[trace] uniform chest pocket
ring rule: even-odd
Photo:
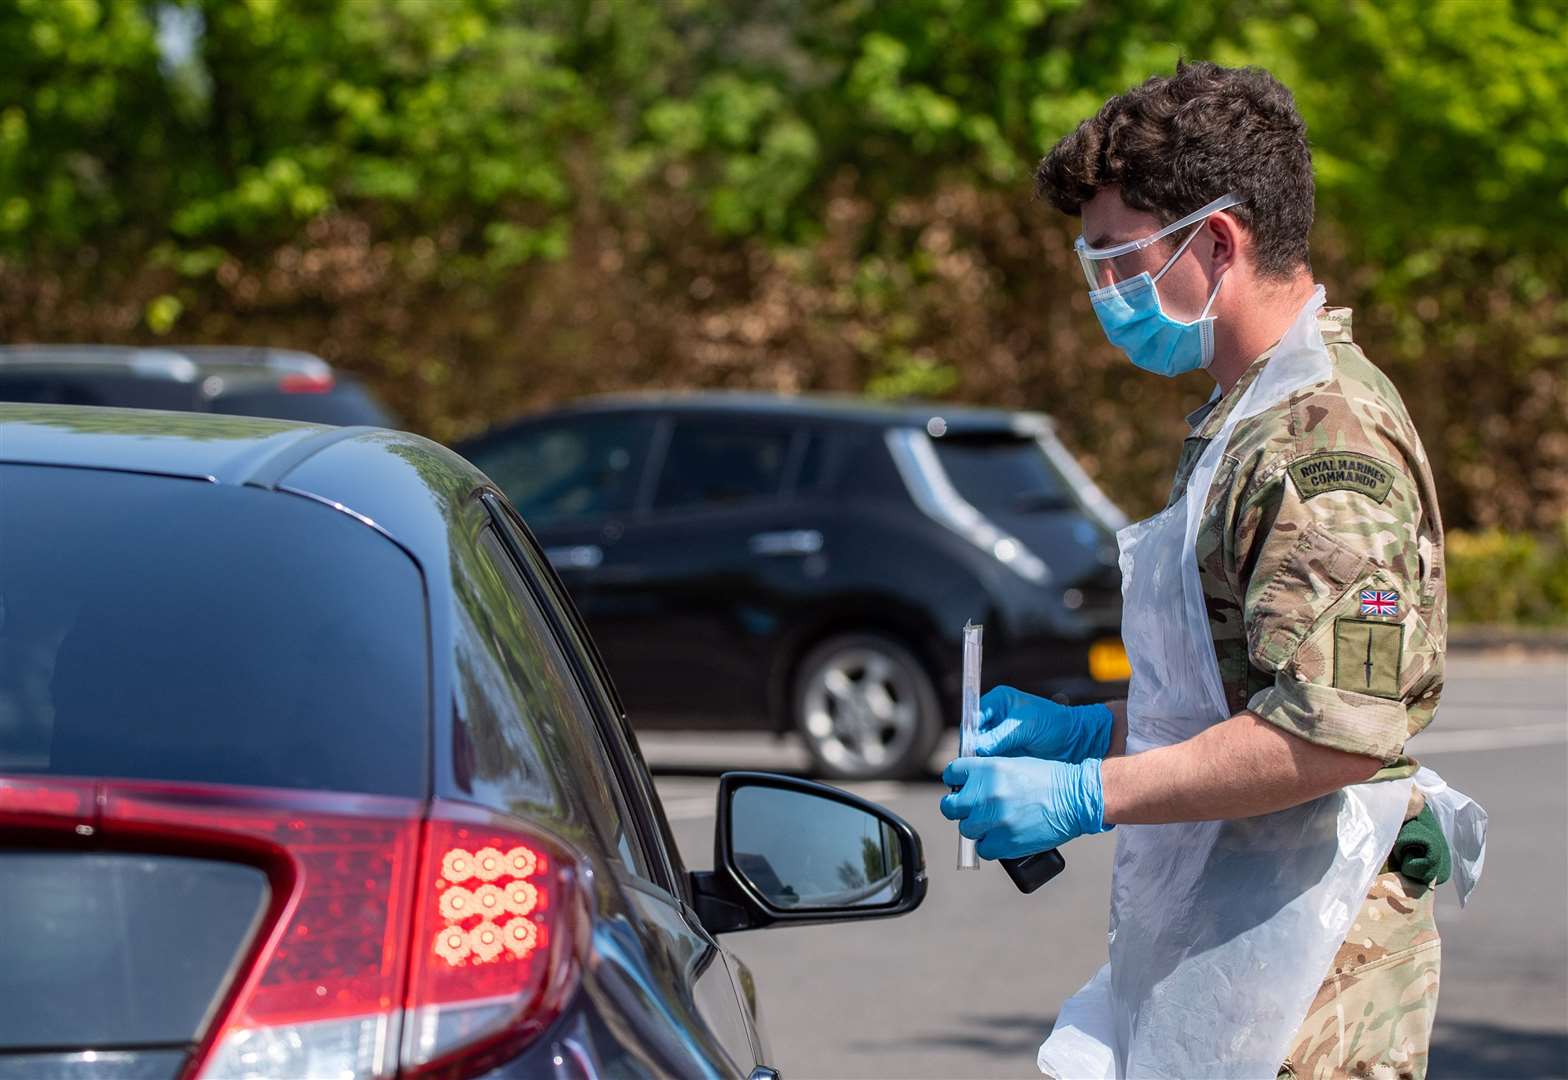
[[[1317,525],[1310,525],[1272,561],[1266,556],[1259,564],[1247,591],[1245,618],[1249,652],[1258,666],[1275,672],[1288,662],[1324,612],[1333,607],[1370,568],[1371,559],[1352,550]]]

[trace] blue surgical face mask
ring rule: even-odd
[[[1090,247],[1081,235],[1074,244],[1090,289],[1090,300],[1109,340],[1127,354],[1134,364],[1149,371],[1168,376],[1208,367],[1213,357],[1213,318],[1207,316],[1220,288],[1218,280],[1199,318],[1187,324],[1171,318],[1163,311],[1156,284],[1178,259],[1209,217],[1244,201],[1234,193],[1227,193],[1183,218],[1141,238],[1104,247]],[[1192,231],[1156,275],[1130,272],[1141,262],[1145,251],[1163,239],[1188,228]],[[1096,287],[1108,280],[1114,283]]]
[[[1163,311],[1156,283],[1181,255],[1199,230],[1194,230],[1156,275],[1152,276],[1146,271],[1126,280],[1091,291],[1089,295],[1092,306],[1109,341],[1124,352],[1135,365],[1150,372],[1170,377],[1210,366],[1214,353],[1213,317],[1208,314],[1224,276],[1217,280],[1200,316],[1192,322],[1177,321]]]

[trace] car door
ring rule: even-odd
[[[665,990],[688,1001],[704,1023],[706,1038],[717,1044],[743,1075],[760,1067],[763,1043],[755,1021],[755,1008],[731,958],[700,923],[690,906],[687,878],[649,774],[624,719],[615,691],[579,618],[553,578],[541,552],[515,515],[498,499],[487,499],[495,529],[506,545],[514,573],[527,580],[536,600],[550,621],[559,655],[570,665],[582,696],[584,719],[593,732],[592,749],[599,766],[613,777],[614,813],[639,837],[639,850],[647,853],[647,862],[635,868],[628,861],[615,868],[625,894],[640,916],[637,929],[649,954],[665,961],[652,966],[672,977]]]
[[[693,412],[670,415],[656,451],[646,510],[628,519],[618,545],[606,550],[597,577],[588,621],[638,726],[661,724],[726,727],[766,723],[768,678],[774,649],[785,624],[784,610],[791,602],[789,581],[778,579],[775,564],[808,558],[820,540],[792,528],[787,485],[804,445],[796,426],[785,420],[720,413]]]
[[[606,553],[620,541],[625,517],[636,504],[644,481],[656,422],[653,414],[643,411],[570,413],[521,422],[461,447],[463,453],[490,477],[529,522],[555,569],[597,634],[599,627],[595,613],[594,586]]]

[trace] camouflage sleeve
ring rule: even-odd
[[[1391,761],[1398,756],[1412,728],[1412,706],[1419,713],[1434,649],[1422,617],[1423,563],[1417,546],[1421,507],[1416,479],[1394,462],[1370,454],[1322,450],[1298,453],[1270,465],[1266,477],[1243,499],[1231,555],[1245,599],[1243,616],[1250,664],[1275,680],[1251,696],[1248,710],[1310,742]]]

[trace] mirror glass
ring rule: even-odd
[[[871,814],[844,803],[805,792],[761,786],[743,786],[733,792],[731,806],[731,836],[736,870],[777,909],[876,907],[897,902],[902,897],[904,877],[900,836],[892,827]]]

